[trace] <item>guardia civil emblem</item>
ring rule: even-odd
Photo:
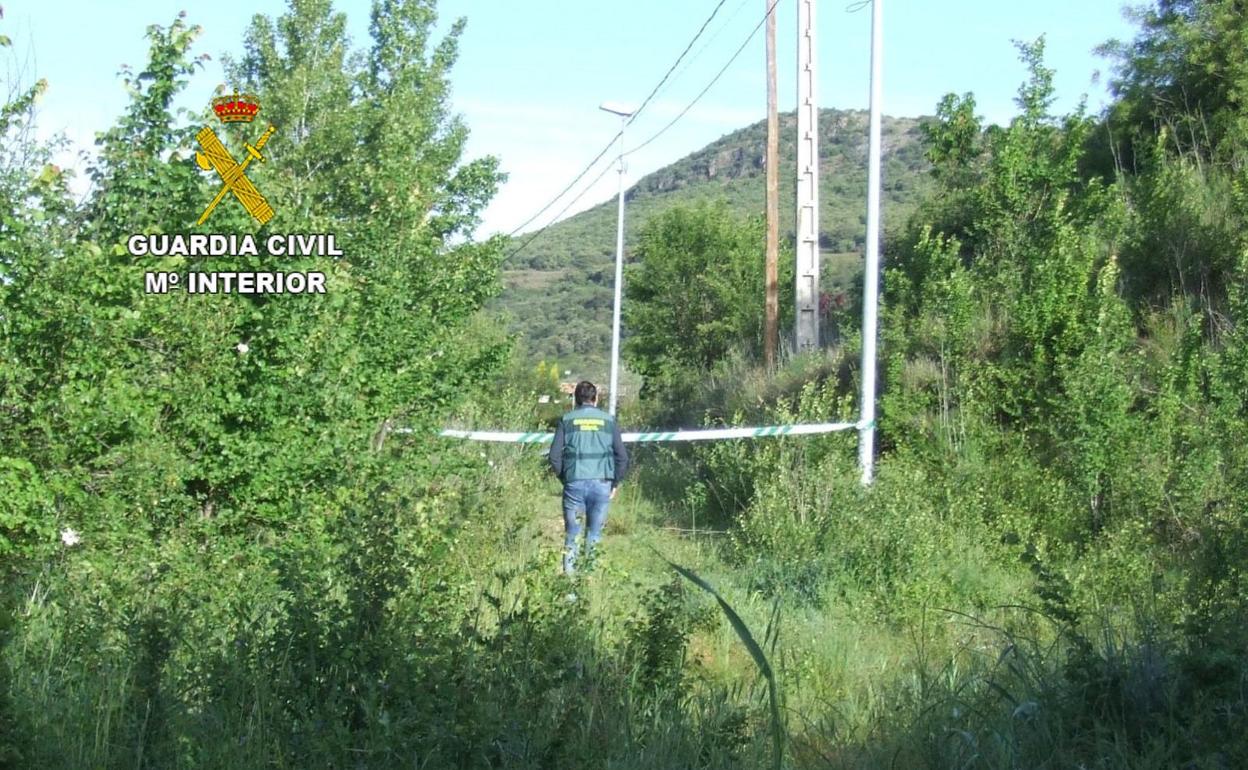
[[[261,151],[276,129],[271,125],[254,143],[245,144],[246,155],[241,162],[236,161],[209,125],[205,126],[196,136],[202,151],[196,152],[196,161],[201,169],[215,171],[222,181],[221,188],[202,214],[196,224],[202,226],[228,192],[261,224],[268,223],[275,211],[245,173],[252,160],[266,161]],[[261,108],[258,98],[250,94],[236,93],[212,99],[212,109],[223,123],[252,123]]]

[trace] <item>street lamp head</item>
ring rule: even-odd
[[[600,109],[623,117],[630,117],[635,111],[632,107],[616,102],[605,102],[600,105]]]

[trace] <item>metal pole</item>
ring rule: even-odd
[[[883,0],[872,0],[872,26],[870,91],[868,196],[862,340],[861,419],[859,454],[863,485],[871,485],[873,478],[873,460],[875,429],[876,365],[880,229],[880,194],[883,22]]]
[[[820,344],[819,313],[819,280],[820,266],[819,233],[819,196],[818,111],[816,96],[816,55],[815,0],[799,0],[797,28],[798,58],[797,81],[797,164],[795,278],[795,349],[800,352],[818,348]]]
[[[612,344],[609,395],[609,413],[614,416],[617,410],[617,401],[619,374],[619,360],[623,255],[624,249],[624,194],[625,190],[624,141],[624,130],[627,124],[627,116],[621,115],[621,122],[619,160],[619,179],[617,225],[616,254],[614,284],[614,299],[612,333]]]

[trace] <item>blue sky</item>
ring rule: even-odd
[[[603,100],[640,104],[719,0],[442,0],[440,29],[460,15],[469,19],[453,81],[453,104],[472,130],[469,155],[496,154],[511,177],[487,211],[480,235],[513,229],[554,196],[614,136],[619,120],[596,109]],[[1058,111],[1071,110],[1085,93],[1094,112],[1105,102],[1105,85],[1093,83],[1094,72],[1108,68],[1091,50],[1109,38],[1129,38],[1134,30],[1123,17],[1119,0],[1049,0],[1045,2],[966,0],[938,3],[915,0],[886,0],[884,112],[894,115],[930,114],[943,93],[974,91],[982,115],[994,122],[1006,122],[1015,112],[1013,99],[1024,74],[1011,40],[1047,36],[1049,65],[1057,70]],[[280,14],[285,0],[173,2],[158,0],[106,2],[0,0],[6,11],[0,29],[14,39],[18,60],[0,65],[5,79],[47,77],[51,88],[40,107],[40,134],[64,133],[77,148],[89,148],[95,132],[107,127],[124,106],[125,94],[116,75],[120,64],[142,65],[145,55],[144,28],[151,23],[168,24],[180,9],[205,30],[195,49],[214,58],[188,89],[188,105],[197,103],[224,81],[219,54],[239,51],[243,31],[253,13]],[[760,32],[712,90],[671,131],[629,159],[631,181],[765,115],[764,40]],[[625,145],[631,147],[666,124],[711,80],[762,17],[767,0],[728,0],[681,68],[633,125]],[[849,12],[850,0],[824,1],[818,7],[819,101],[825,107],[866,108],[870,8]],[[777,10],[781,110],[795,104],[796,0],[780,0]],[[359,46],[366,42],[368,1],[340,0],[334,6],[348,14],[350,32]],[[608,173],[568,213],[574,213],[614,195],[616,174]],[[559,203],[527,229],[544,224],[564,206]],[[77,168],[71,154],[61,156],[65,164]]]

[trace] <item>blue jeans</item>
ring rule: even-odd
[[[580,511],[585,511],[587,524],[586,543],[586,558],[591,554],[593,547],[600,539],[607,515],[611,490],[611,482],[607,480],[579,480],[569,482],[564,485],[562,502],[565,524],[565,545],[563,561],[564,572],[570,574],[574,571],[575,563],[578,553],[578,538],[581,528],[578,518]]]

